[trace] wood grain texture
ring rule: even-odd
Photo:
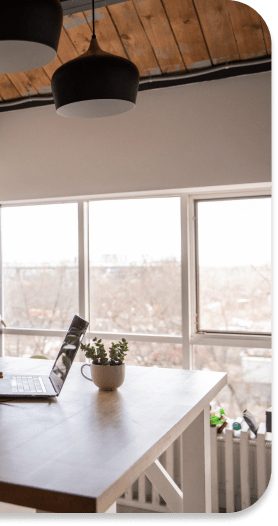
[[[196,69],[208,68],[214,65],[242,60],[254,60],[271,54],[271,38],[267,25],[257,12],[245,4],[234,0],[128,0],[122,3],[96,9],[95,14],[96,33],[100,47],[107,52],[130,59],[138,67],[141,78],[187,72]],[[54,61],[38,70],[5,75],[0,75],[0,100],[27,98],[34,95],[51,93],[50,83],[53,75],[58,67],[82,54],[88,49],[92,32],[92,10],[65,16],[58,49],[58,55]]]
[[[138,68],[141,77],[161,75],[161,70],[152,48],[145,32],[143,28],[137,13],[131,0],[119,4],[115,4],[108,7],[108,10],[112,18],[122,42],[127,54],[132,62],[134,62]]]
[[[62,64],[62,63],[58,56],[56,56],[56,58],[52,62],[45,66],[44,65],[44,69],[49,79],[52,79],[52,77],[54,73]]]
[[[51,82],[43,67],[38,69],[26,72],[25,73],[26,76],[30,82],[35,88],[39,94],[47,94],[51,93],[51,89],[50,84]]]
[[[211,61],[194,5],[192,0],[175,0],[174,2],[171,0],[163,0],[164,7],[169,19],[173,32],[175,36],[186,67],[189,70],[201,68],[205,68],[211,66]]]
[[[215,0],[211,1],[205,0],[194,0],[195,5],[209,52],[213,65],[240,60],[239,54],[235,39],[227,5],[225,0]]]
[[[112,54],[120,56],[124,58],[129,58],[124,48],[114,24],[108,11],[106,7],[104,7],[96,10],[95,29],[98,42],[101,48],[105,51]],[[92,11],[85,11],[84,14],[92,30]]]
[[[241,61],[242,60],[246,60],[258,57],[266,56],[267,54],[261,23],[261,17],[256,11],[246,4],[235,1],[226,0],[227,7],[229,12],[232,25]]]
[[[184,72],[186,68],[176,42],[164,8],[160,0],[133,0],[133,4],[141,21],[149,41],[153,49],[162,73],[177,72]]]
[[[261,17],[261,22],[265,44],[267,51],[268,55],[270,55],[272,46],[271,43],[271,37],[270,32],[267,25],[265,21]]]
[[[17,90],[21,95],[23,97],[27,97],[32,95],[36,95],[39,93],[38,92],[34,86],[25,74],[26,73],[11,73],[13,74],[8,74],[7,76]]]
[[[64,15],[63,24],[64,30],[67,34],[74,46],[79,56],[88,50],[92,35],[92,32],[83,12],[65,16]]]
[[[20,92],[18,91],[12,82],[7,75],[3,74],[1,75],[0,76],[0,94],[3,100],[10,100],[17,99],[21,98]]]
[[[1,423],[0,446],[0,492],[2,501],[52,512],[68,513],[104,512],[169,446],[198,416],[226,383],[226,373],[193,371],[127,366],[125,382],[117,392],[102,392],[80,375],[81,363],[74,363],[59,398],[49,401],[18,401],[0,405]],[[54,362],[19,358],[0,358],[0,370],[6,374],[29,372],[46,374]]]
[[[57,54],[62,64],[77,57],[79,55],[78,54],[66,31],[62,29],[60,38],[59,43],[58,50]]]

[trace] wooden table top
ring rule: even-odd
[[[227,373],[204,371],[193,371],[152,367],[126,366],[126,376],[124,384],[115,392],[99,391],[95,385],[83,378],[80,372],[81,364],[76,361],[73,365],[59,397],[48,401],[19,401],[0,404],[0,501],[58,513],[81,513],[104,512],[184,430],[210,402],[227,382]],[[4,357],[0,361],[0,370],[5,374],[24,373],[49,374],[53,361]]]

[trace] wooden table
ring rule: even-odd
[[[57,513],[104,513],[144,471],[174,513],[211,512],[210,440],[209,403],[227,382],[227,373],[127,366],[125,383],[116,392],[102,392],[80,375],[81,363],[74,363],[59,398],[48,401],[29,401],[0,404],[0,501]],[[182,451],[183,493],[171,479],[157,459],[179,435],[182,435]],[[0,359],[0,370],[5,374],[31,372],[35,374],[47,374],[52,366],[52,361],[5,357]]]

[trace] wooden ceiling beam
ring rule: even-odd
[[[233,30],[227,5],[225,0],[193,0],[202,28],[203,32],[213,65],[240,60],[240,57]]]
[[[261,17],[261,22],[265,44],[268,56],[269,55],[271,55],[271,47],[272,49],[271,36],[268,27],[265,21]]]
[[[56,56],[56,58],[49,64],[43,67],[48,77],[49,77],[51,80],[54,73],[62,64],[62,63],[58,56]]]
[[[118,4],[112,5],[107,8],[111,16],[126,52],[131,61],[138,67],[140,77],[144,77],[162,74],[156,57],[144,30],[137,13],[131,0],[127,0],[126,2]]]
[[[248,5],[235,1],[228,0],[226,3],[230,16],[231,21],[241,60],[246,60],[261,56],[266,56],[267,52],[264,39],[260,15]]]
[[[162,4],[161,0],[133,0],[133,4],[143,26],[150,43],[153,49],[158,62],[161,69],[162,73],[177,72],[184,72],[186,68],[179,50],[166,13]]]
[[[39,94],[47,94],[51,93],[51,81],[50,79],[43,68],[39,68],[37,69],[32,71],[24,72],[27,77],[29,81],[35,88]]]
[[[87,21],[83,12],[72,14],[64,16],[63,23],[63,27],[75,48],[78,55],[85,53],[88,49],[91,39],[92,35],[92,31]]]
[[[125,50],[114,23],[107,8],[103,7],[96,10],[95,17],[95,29],[98,42],[100,47],[106,52],[120,56],[124,58],[129,58]],[[83,12],[92,31],[92,10]]]
[[[22,97],[27,97],[38,94],[38,92],[34,86],[25,74],[26,73],[9,73],[11,74],[7,74],[7,76]]]
[[[57,54],[62,64],[67,62],[77,57],[79,55],[78,54],[66,31],[63,28],[62,30],[59,42],[58,50]]]
[[[185,64],[188,70],[201,69],[211,66],[211,62],[209,54],[196,11],[192,0],[162,0],[166,12]]]
[[[0,74],[0,94],[2,98],[4,101],[9,100],[17,99],[21,98],[21,94],[20,93],[13,84],[9,78],[6,74],[2,74],[1,76]]]

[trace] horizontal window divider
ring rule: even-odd
[[[225,335],[217,333],[201,333],[190,337],[190,345],[204,345],[227,346],[255,348],[271,348],[271,336],[238,335],[229,334]],[[130,333],[120,332],[116,333],[112,332],[103,332],[87,331],[85,336],[86,340],[96,337],[106,340],[118,340],[122,338],[132,341],[162,343],[171,343],[182,344],[183,340],[181,335],[168,335],[148,334]],[[66,334],[67,330],[52,329],[22,328],[2,327],[2,334],[5,335],[56,337],[63,338]]]
[[[60,337],[62,338],[66,336],[67,330],[44,329],[30,328],[14,328],[8,327],[4,328],[3,326],[2,333],[4,335],[33,336],[54,337]]]
[[[110,340],[117,340],[124,338],[130,341],[132,341],[162,343],[171,343],[182,344],[182,335],[169,335],[147,334],[129,333],[121,332],[117,333],[111,332],[103,332],[87,331],[84,339],[88,340],[97,337],[103,340],[107,339]],[[2,327],[2,334],[11,335],[55,337],[65,337],[67,330],[44,329],[23,328]]]
[[[271,197],[271,186],[266,185],[260,188],[255,188],[252,190],[241,190],[239,191],[231,189],[228,192],[222,189],[209,192],[205,191],[206,192],[197,192],[190,194],[190,198],[194,200],[201,201],[207,201],[221,199],[226,200],[230,199],[243,198],[248,198]]]
[[[86,333],[86,339],[92,339],[97,336],[103,340],[107,339],[110,340],[119,340],[123,338],[127,339],[129,341],[147,342],[160,343],[177,343],[182,344],[182,336],[180,335],[174,336],[176,335],[167,335],[149,334],[127,333],[122,332],[117,333],[88,331]]]
[[[190,345],[204,345],[219,346],[236,347],[259,348],[264,348],[271,349],[272,344],[270,335],[263,335],[229,334],[209,333],[205,333],[199,334],[197,333],[190,337]]]

